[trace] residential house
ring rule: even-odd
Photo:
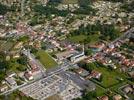
[[[93,78],[100,79],[100,78],[102,74],[99,72],[95,70],[94,69],[88,77],[89,78]]]
[[[33,76],[31,71],[27,71],[29,72],[25,72],[24,75],[26,78],[26,79],[30,81],[31,80],[33,80]]]
[[[113,96],[113,100],[122,100],[122,96],[118,94]]]
[[[102,97],[98,97],[98,100],[109,100],[108,96],[100,96]]]
[[[8,90],[8,86],[7,85],[3,85],[1,86],[0,87],[0,92],[4,92]]]
[[[74,54],[73,53],[73,57],[72,55],[70,59],[71,61],[71,62],[75,63],[80,61],[84,59],[85,57],[85,56],[84,52],[79,52]]]
[[[82,68],[80,68],[75,71],[75,72],[84,77],[88,76],[89,74],[89,72]]]
[[[12,87],[17,86],[17,84],[15,80],[12,78],[8,77],[4,80],[6,80],[8,84]]]
[[[124,86],[123,91],[127,94],[133,92],[133,88],[129,85],[125,87]]]

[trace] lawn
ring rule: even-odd
[[[8,42],[4,41],[2,42],[1,40],[0,43],[4,43],[0,45],[1,49],[0,47],[0,51],[5,51],[6,50],[7,51],[11,49],[15,43],[16,42],[6,41]]]
[[[69,37],[69,40],[76,43],[88,43],[93,44],[99,41],[100,39],[99,40],[100,35],[96,34],[92,34],[94,35],[78,35]]]
[[[58,65],[50,55],[43,50],[40,50],[35,54],[38,58],[39,56],[39,61],[44,65],[46,69],[49,69],[57,66]]]
[[[77,4],[78,2],[78,0],[63,0],[62,3],[65,4]]]
[[[84,35],[80,35],[76,36],[73,36],[69,37],[69,40],[73,42],[78,43],[83,42],[86,38],[86,36]]]
[[[102,84],[100,85],[106,88],[108,88],[118,84],[120,84],[119,78],[125,79],[123,80],[125,81],[127,76],[124,75],[124,73],[120,73],[116,70],[111,70],[105,67],[95,67],[94,69],[97,71],[102,73],[102,82],[97,82],[100,84]]]
[[[10,70],[15,72],[18,73],[22,71],[22,70],[19,69],[26,69],[27,67],[27,66],[19,64],[20,63],[17,63],[16,59],[15,61],[10,63]]]
[[[101,87],[97,85],[96,88],[96,94],[97,96],[101,96],[105,94],[104,93],[107,91]]]
[[[105,68],[101,67],[96,70],[100,72],[101,72],[103,76],[103,78],[101,84],[105,86],[103,87],[108,87],[118,83],[119,81],[117,79],[117,74],[116,73],[112,71],[109,71]]]

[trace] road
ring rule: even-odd
[[[109,44],[112,44],[118,41],[119,40],[124,40],[125,38],[129,38],[131,34],[134,34],[134,27],[132,28],[126,32],[121,36]]]
[[[44,66],[38,61],[32,53],[30,53],[30,50],[24,50],[22,51],[25,56],[26,54],[26,56],[37,64],[41,71],[43,76],[47,76],[45,74],[46,70]]]
[[[21,14],[22,16],[26,13],[24,13],[24,8],[25,0],[22,0],[21,3]]]
[[[64,73],[64,71],[65,71],[69,68],[73,66],[73,64],[72,64],[66,60],[67,61],[63,62],[65,63],[59,66],[54,69],[51,69],[47,71],[44,70],[44,66],[38,61],[37,60],[36,58],[35,60],[35,56],[28,51],[30,50],[26,50],[22,52],[29,57],[31,59],[35,61],[36,61],[36,62],[40,67],[42,71],[42,72],[44,75],[44,77],[41,77],[41,78],[30,82],[19,86],[15,88],[9,90],[1,94],[0,95],[6,95],[11,93],[17,89],[21,88],[28,85],[33,83],[33,82],[37,81],[46,77],[48,77],[52,75],[60,73]],[[132,29],[131,29],[126,32],[120,37],[114,41],[109,44],[112,44],[118,41],[119,40],[121,40],[128,36],[129,37],[132,33],[133,35],[134,29],[133,27]],[[69,73],[65,75],[69,76],[68,77],[72,79],[72,77],[74,81],[76,79],[72,76],[74,75]]]
[[[52,75],[60,73],[66,70],[73,65],[66,62],[62,65],[59,66],[54,69],[49,70],[46,72],[45,68],[44,70],[45,67],[38,61],[37,60],[36,58],[35,60],[35,56],[28,51],[30,50],[24,50],[23,53],[24,54],[30,58],[31,59],[35,61],[38,65],[42,71],[43,76],[39,79],[34,80],[28,83],[26,83],[11,89],[5,92],[0,94],[1,95],[7,95],[11,93],[16,90],[28,85],[40,80],[44,78],[49,77]]]
[[[70,79],[71,80],[76,84],[83,90],[87,89],[87,87],[89,91],[91,91],[95,89],[96,87],[94,83],[89,80],[85,80],[84,78],[77,74],[72,72],[66,71],[64,71],[60,73],[61,77],[63,77],[65,79]]]

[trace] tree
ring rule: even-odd
[[[85,94],[84,95],[82,98],[82,100],[91,100],[97,97],[97,95],[95,91],[91,91],[93,92],[88,92]]]
[[[8,11],[8,7],[7,6],[0,3],[0,15],[5,15]]]
[[[106,1],[117,2],[125,2],[127,0],[104,0]]]
[[[17,40],[20,41],[25,42],[29,40],[29,37],[28,36],[25,36],[21,37]]]
[[[93,63],[87,63],[85,67],[85,69],[91,72],[91,71],[95,69],[96,65]]]
[[[34,54],[35,54],[39,51],[35,48],[31,47],[31,51],[30,52]]]
[[[125,10],[125,11],[132,12],[133,12],[134,7],[133,4],[134,6],[134,1],[130,2],[129,4],[127,3],[124,4],[121,8]]]
[[[87,56],[92,54],[92,50],[90,49],[86,50],[85,51],[85,55],[87,55]]]
[[[40,59],[40,56],[36,56],[36,59]]]
[[[39,5],[35,5],[33,8],[36,13],[39,14],[46,15],[47,16],[51,16],[53,14],[59,16],[67,17],[66,16],[68,15],[69,11],[67,10],[59,10],[52,5],[45,5],[47,6]]]
[[[20,71],[26,71],[27,67],[25,66],[19,66],[16,68]]]
[[[7,72],[3,71],[0,71],[0,80],[6,79],[5,78],[6,74],[5,73]]]
[[[81,67],[85,67],[86,65],[86,63],[82,61],[77,64]]]
[[[26,65],[28,60],[26,56],[23,55],[23,56],[18,59],[17,62],[22,65]]]
[[[36,16],[32,17],[29,23],[29,25],[34,26],[40,23],[38,23],[38,18],[39,17]]]
[[[43,41],[41,44],[41,48],[44,50],[46,50],[46,45]]]
[[[0,52],[0,62],[4,61],[6,56],[7,55],[3,52]]]

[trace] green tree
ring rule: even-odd
[[[0,3],[0,15],[5,15],[8,11],[8,7],[7,6]]]
[[[43,41],[41,44],[41,48],[44,50],[46,50],[46,45]]]
[[[36,54],[38,51],[36,48],[32,47],[31,46],[31,51],[30,52],[34,54]]]
[[[26,65],[28,61],[27,57],[23,55],[23,56],[18,59],[17,62],[22,65]]]
[[[87,49],[86,51],[85,49],[85,55],[89,56],[90,55],[93,53],[91,49]]]

